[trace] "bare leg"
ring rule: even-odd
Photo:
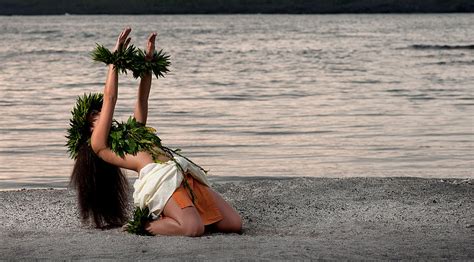
[[[242,221],[240,216],[234,208],[228,203],[216,192],[209,187],[209,190],[214,197],[216,201],[217,206],[223,216],[223,219],[211,225],[210,229],[213,231],[232,233],[242,233]]]
[[[150,222],[145,225],[146,230],[154,235],[173,235],[196,236],[201,236],[204,232],[204,226],[200,217],[200,216],[195,207],[187,207],[182,210],[175,201],[171,198],[165,206],[163,213],[164,217],[161,219],[155,220]]]

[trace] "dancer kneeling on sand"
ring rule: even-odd
[[[130,127],[121,129],[113,119],[114,110],[118,96],[118,67],[109,63],[107,76],[103,94],[90,94],[79,98],[73,113],[71,127],[68,131],[68,144],[71,155],[76,160],[70,181],[77,191],[80,213],[83,220],[93,222],[98,228],[122,226],[127,221],[128,193],[127,180],[121,172],[120,168],[138,171],[139,177],[134,184],[134,205],[146,211],[148,216],[154,218],[143,222],[146,232],[155,235],[172,235],[201,236],[205,231],[214,232],[241,232],[242,224],[240,216],[220,195],[210,188],[204,170],[187,158],[179,154],[177,150],[171,150],[162,146],[158,137],[149,134],[153,129],[145,126],[148,112],[148,100],[153,73],[149,71],[141,75],[134,115],[127,123]],[[113,53],[126,50],[130,42],[129,34],[132,29],[126,28],[119,36]],[[144,60],[150,61],[155,53],[156,32],[149,36]],[[121,155],[117,154],[118,147],[128,147],[136,150],[134,154],[125,153]],[[145,141],[143,146],[132,141],[136,135],[139,141]],[[155,141],[150,148],[148,141]],[[124,135],[131,139],[123,139]],[[111,142],[111,137],[116,139]]]

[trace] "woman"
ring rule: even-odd
[[[127,197],[127,183],[119,168],[124,168],[137,171],[140,177],[135,183],[134,204],[150,208],[151,213],[160,218],[145,223],[145,230],[154,235],[173,235],[200,236],[206,231],[229,232],[241,233],[242,223],[239,214],[218,194],[209,187],[207,181],[200,170],[191,162],[184,158],[178,157],[174,159],[185,166],[185,170],[177,168],[177,162],[162,154],[154,161],[153,156],[147,151],[141,151],[135,155],[127,154],[123,157],[116,155],[108,146],[108,139],[118,94],[118,73],[113,64],[108,66],[108,72],[103,94],[102,105],[90,108],[87,117],[89,127],[90,143],[83,143],[79,150],[71,179],[72,183],[78,192],[80,211],[83,219],[92,219],[97,227],[122,225],[126,219]],[[139,86],[137,99],[134,111],[134,118],[139,122],[146,125],[148,110],[148,100],[152,78],[151,72],[142,76]],[[125,49],[130,42],[130,28],[126,28],[120,34],[113,51]],[[145,59],[149,60],[154,52],[156,33],[152,33],[148,39]],[[188,185],[185,189],[182,184]]]

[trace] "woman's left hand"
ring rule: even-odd
[[[147,61],[151,61],[153,58],[154,53],[155,49],[155,41],[157,33],[156,34],[155,32],[150,34],[147,41],[146,54],[145,58]]]

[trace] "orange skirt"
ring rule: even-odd
[[[204,185],[197,180],[192,177],[192,175],[187,175],[187,182],[189,186],[192,190],[194,194],[194,203],[193,203],[189,192],[184,186],[182,182],[181,186],[172,194],[172,197],[182,209],[188,207],[194,206],[197,210],[202,220],[204,225],[209,225],[217,222],[223,219],[223,217],[217,206],[216,202],[208,187]]]

